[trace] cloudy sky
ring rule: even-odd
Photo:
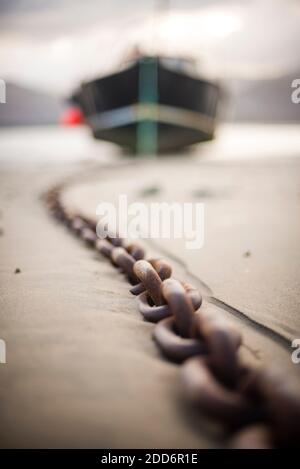
[[[97,0],[0,0],[0,76],[5,79],[66,95],[79,81],[113,69],[136,43],[146,52],[158,52],[189,55],[197,58],[204,69],[218,76],[266,78],[300,70],[300,1],[293,0],[170,0],[168,9],[163,9],[164,0],[110,0],[105,2]]]

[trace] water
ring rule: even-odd
[[[107,163],[116,161],[124,157],[121,151],[116,145],[93,139],[88,129],[84,127],[73,127],[67,128],[55,126],[41,126],[37,127],[13,127],[0,129],[0,166],[4,167],[11,166],[23,166],[30,163],[46,163],[50,164],[79,162],[84,161],[91,161]],[[215,140],[198,145],[188,154],[194,158],[200,158],[209,161],[229,161],[255,159],[289,158],[300,156],[300,126],[295,124],[264,125],[250,124],[223,124],[218,127]],[[188,156],[183,153],[182,156],[188,160]]]

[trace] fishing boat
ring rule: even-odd
[[[114,73],[83,83],[73,98],[84,114],[85,121],[91,129],[95,138],[113,142],[134,153],[140,154],[147,153],[175,152],[195,143],[206,141],[213,138],[215,129],[218,103],[220,92],[218,85],[199,76],[193,62],[184,58],[143,55],[128,62],[120,69]]]

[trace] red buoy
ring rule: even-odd
[[[61,125],[72,126],[79,125],[83,123],[84,119],[82,111],[78,107],[72,106],[74,107],[70,107],[63,112],[60,118],[60,123]]]

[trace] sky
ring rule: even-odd
[[[69,94],[79,82],[110,71],[116,68],[133,46],[138,45],[145,53],[162,53],[172,55],[183,55],[196,58],[203,72],[218,77],[263,79],[300,71],[300,1],[293,0],[170,0],[168,8],[163,8],[163,0],[110,0],[105,2],[96,0],[5,0],[0,0],[0,77],[17,83],[63,95]]]

